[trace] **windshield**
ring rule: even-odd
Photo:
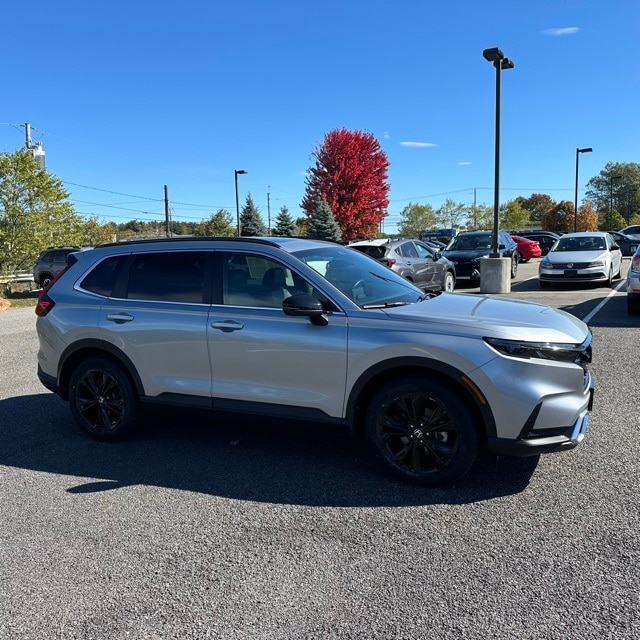
[[[562,237],[558,239],[551,249],[551,251],[587,251],[604,250],[606,247],[604,238],[596,236],[597,237]]]
[[[312,268],[353,302],[363,308],[383,307],[414,303],[422,299],[424,295],[421,290],[376,260],[356,250],[340,246],[327,246],[293,252],[294,256]]]
[[[463,251],[476,250],[480,251],[489,250],[492,248],[492,233],[485,233],[487,234],[461,235],[457,236],[452,239],[447,246],[446,249],[450,251],[455,250]]]

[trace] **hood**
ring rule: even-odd
[[[490,255],[491,251],[490,249],[476,249],[472,250],[447,250],[441,252],[443,256],[452,261],[468,261],[481,258]]]
[[[559,342],[579,344],[583,342],[588,334],[588,327],[581,320],[566,312],[533,302],[511,299],[503,299],[495,296],[460,293],[444,293],[433,298],[414,304],[384,310],[388,316],[399,320],[429,325],[429,330],[444,330],[450,334],[458,332],[462,335],[476,335],[480,337],[494,337],[541,342]],[[438,325],[444,325],[446,329],[437,329]]]
[[[550,262],[559,264],[576,263],[587,263],[599,260],[606,260],[609,254],[606,250],[596,249],[598,250],[576,251],[555,251],[547,253],[547,258]]]

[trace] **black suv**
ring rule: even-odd
[[[538,241],[542,252],[542,256],[546,256],[548,254],[551,247],[560,236],[559,234],[548,231],[524,231],[517,234],[528,239]]]
[[[454,237],[441,254],[456,264],[456,277],[458,281],[468,281],[476,285],[480,280],[480,260],[490,255],[492,251],[492,245],[493,231],[475,231],[463,232]],[[500,230],[498,238],[498,252],[502,257],[511,258],[511,278],[516,278],[519,256],[516,243],[507,231]]]
[[[66,267],[67,263],[67,258],[69,254],[81,250],[80,246],[61,246],[59,247],[51,247],[44,250],[40,253],[33,267],[33,278],[36,285],[42,288],[46,287],[53,279],[56,275]]]

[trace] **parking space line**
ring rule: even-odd
[[[582,319],[585,324],[588,324],[591,319],[603,308],[610,298],[616,294],[626,282],[623,278],[610,293],[603,299],[600,302],[597,306]]]

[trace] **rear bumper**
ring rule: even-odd
[[[39,379],[43,386],[54,393],[59,394],[59,390],[56,378],[47,374],[41,369],[40,365],[38,365],[37,375]]]

